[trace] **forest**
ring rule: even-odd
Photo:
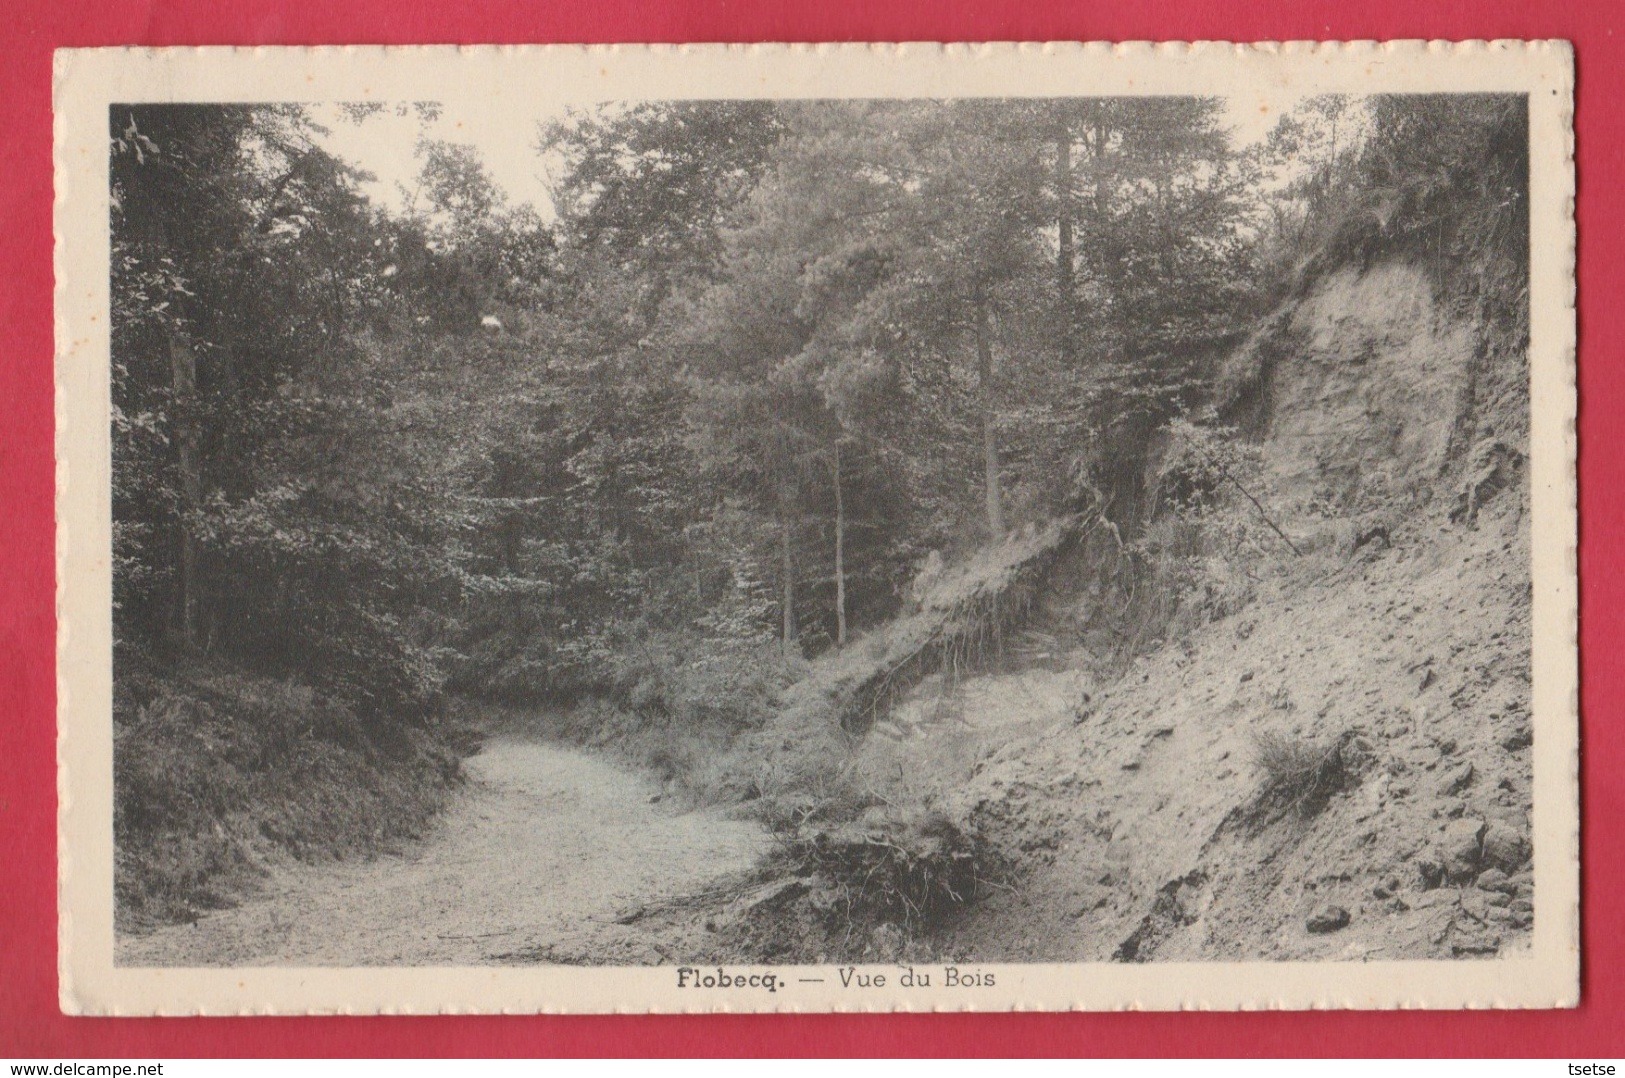
[[[430,128],[441,105],[135,105],[110,110],[113,529],[117,887],[121,925],[156,925],[237,901],[271,855],[318,861],[399,848],[432,828],[492,716],[542,715],[549,735],[631,758],[693,803],[726,804],[764,819],[802,869],[884,882],[867,899],[879,916],[925,917],[1005,878],[968,823],[853,788],[849,756],[912,684],[1072,657],[1105,679],[1210,620],[1237,613],[1318,552],[1317,532],[1432,497],[1435,487],[1282,483],[1261,457],[1271,363],[1291,344],[1279,314],[1332,270],[1403,258],[1426,267],[1437,302],[1485,327],[1439,473],[1471,469],[1475,410],[1527,334],[1527,113],[1520,97],[1310,97],[1252,141],[1236,137],[1221,98],[625,102],[575,109],[526,139],[552,179],[552,208],[512,203],[471,146],[422,137],[413,186],[399,207],[368,198],[361,169],[328,148],[330,127],[406,118]],[[868,836],[854,847],[831,838],[860,818]]]

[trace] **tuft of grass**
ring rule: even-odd
[[[1329,739],[1318,741],[1277,732],[1260,732],[1253,735],[1253,761],[1263,775],[1258,797],[1260,806],[1276,806],[1295,810],[1303,817],[1314,816],[1325,808],[1332,797],[1356,781],[1365,755],[1363,743],[1355,730],[1346,730]]]

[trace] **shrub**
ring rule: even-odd
[[[1263,776],[1258,803],[1296,810],[1304,817],[1312,816],[1324,809],[1331,798],[1356,780],[1368,750],[1356,731],[1348,730],[1322,743],[1277,732],[1260,732],[1253,735],[1253,759]]]
[[[987,856],[975,837],[938,810],[873,807],[856,820],[831,824],[806,822],[786,838],[786,853],[802,874],[820,876],[840,900],[829,911],[850,925],[871,921],[899,922],[906,932],[937,927],[947,915],[971,902],[982,883],[979,867]]]

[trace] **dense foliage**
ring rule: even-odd
[[[645,103],[572,113],[540,134],[557,174],[553,219],[508,205],[471,148],[423,139],[419,182],[404,210],[376,206],[309,111],[297,106],[136,106],[111,109],[114,573],[120,724],[197,712],[162,702],[202,670],[302,684],[348,716],[341,736],[385,746],[438,722],[447,690],[522,701],[608,699],[651,724],[729,731],[760,724],[776,689],[805,662],[902,612],[919,574],[1005,535],[1088,507],[1132,544],[1156,517],[1222,522],[1235,543],[1274,544],[1248,508],[1226,510],[1219,496],[1251,459],[1212,411],[1218,360],[1325,261],[1402,250],[1433,258],[1443,296],[1482,307],[1517,299],[1526,229],[1524,107],[1517,98],[1329,98],[1307,101],[1257,145],[1237,146],[1214,99]],[[377,107],[354,106],[333,123],[368,124]],[[411,105],[398,114],[433,120],[434,105]]]

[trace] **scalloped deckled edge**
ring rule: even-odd
[[[702,1013],[850,1013],[985,1010],[1210,1010],[1574,1006],[1579,992],[1578,647],[1573,53],[1566,41],[1445,41],[868,43],[237,47],[59,50],[54,70],[56,422],[59,988],[64,1012],[111,1015]],[[1029,1001],[1004,995],[992,1006],[934,990],[928,1005],[909,997],[853,1006],[696,1007],[655,983],[670,970],[565,967],[341,970],[137,970],[112,966],[110,720],[100,709],[110,705],[110,675],[74,656],[75,635],[110,664],[109,613],[85,592],[108,584],[106,549],[78,549],[105,529],[106,465],[106,403],[86,400],[86,388],[105,387],[107,372],[72,367],[81,350],[106,367],[105,323],[93,330],[95,303],[77,303],[70,290],[99,284],[83,276],[89,216],[106,221],[106,191],[87,183],[105,163],[68,167],[80,124],[92,124],[84,139],[105,139],[105,106],[113,100],[456,99],[469,87],[392,92],[369,85],[365,77],[428,64],[459,65],[458,78],[506,64],[563,65],[610,60],[618,67],[720,68],[772,61],[763,92],[730,95],[796,97],[795,85],[818,87],[823,97],[872,96],[825,84],[831,63],[879,70],[902,64],[937,65],[931,74],[957,92],[937,96],[988,96],[971,82],[1016,61],[1051,70],[1008,71],[998,77],[1045,75],[1064,85],[1048,93],[1023,79],[988,88],[1003,97],[1216,92],[1207,83],[1163,90],[1175,73],[1222,64],[1233,78],[1260,76],[1284,62],[1336,65],[1336,79],[1319,79],[1305,66],[1293,73],[1326,91],[1353,80],[1364,92],[1420,92],[1388,70],[1361,83],[1345,67],[1360,62],[1483,62],[1490,58],[1544,65],[1558,101],[1540,114],[1553,129],[1537,142],[1535,106],[1531,100],[1531,212],[1534,254],[1531,270],[1531,481],[1538,583],[1554,585],[1543,606],[1537,585],[1536,655],[1554,663],[1566,709],[1537,715],[1537,743],[1555,746],[1536,756],[1535,832],[1539,926],[1561,921],[1543,988],[1530,995],[1520,960],[1431,963],[1229,963],[1065,966],[1075,982],[1118,984],[1107,1002],[1095,991]],[[279,67],[278,94],[251,93],[230,78],[202,80],[184,99],[149,92],[156,86],[178,91],[200,69],[244,61]],[[1463,993],[1421,987],[1439,967],[1481,982],[1502,966],[1501,992]],[[1218,972],[1228,984],[1211,998],[1179,990],[1142,993],[1134,982],[1204,980]],[[1147,67],[1148,84],[1101,88],[1102,60]],[[298,98],[300,64],[319,70],[319,87],[348,67],[346,88]],[[608,1005],[576,1005],[582,981],[624,980]],[[1373,971],[1401,987],[1359,992],[1326,983]],[[579,99],[712,96],[702,92],[629,93],[624,90]],[[467,990],[496,980],[515,986],[505,997]],[[978,968],[1019,973],[1057,968],[977,963]],[[904,86],[888,96],[925,96],[934,83]],[[1306,969],[1322,979],[1288,989],[1283,982]],[[1561,449],[1535,446],[1537,427],[1561,441]],[[1554,499],[1557,511],[1544,520],[1533,509]],[[1558,484],[1548,496],[1536,489],[1542,475]],[[405,981],[423,981],[429,992],[401,990]],[[1232,990],[1242,980],[1258,986],[1250,995]],[[1434,92],[1461,91],[1463,85],[1434,85]],[[106,943],[105,953],[89,954],[91,941]],[[91,678],[75,692],[76,671]],[[1537,415],[1534,395],[1550,395]],[[105,223],[99,243],[105,269]]]

